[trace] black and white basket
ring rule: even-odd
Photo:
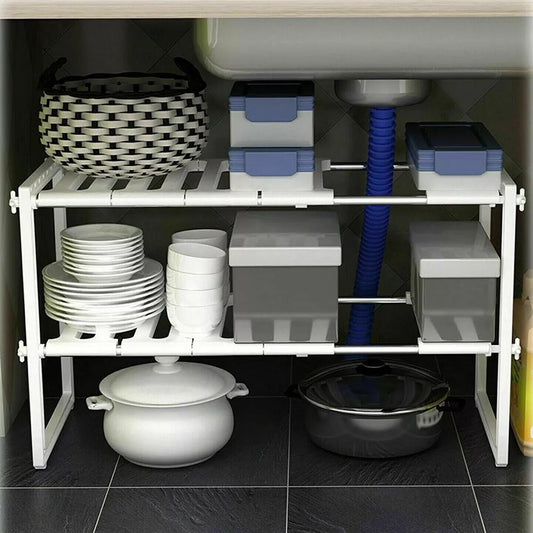
[[[56,80],[55,75],[58,69],[65,64],[66,58],[60,58],[41,75],[40,86],[42,90],[39,132],[47,155],[69,170],[100,178],[131,179],[164,175],[198,158],[207,141],[209,121],[205,96],[205,83],[196,68],[183,58],[175,58],[175,63],[185,75],[124,73],[120,74],[95,74],[88,76],[71,76]]]

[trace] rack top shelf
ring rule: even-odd
[[[209,13],[209,17],[418,17],[479,17],[526,16],[531,13],[531,3],[527,0],[465,0],[461,1],[453,0],[330,0],[326,2],[320,0],[124,0],[2,0],[0,7],[1,18],[24,19],[85,18],[95,19],[130,18],[203,18]]]
[[[206,161],[193,161],[186,167],[165,176],[134,180],[96,179],[67,171],[48,158],[19,188],[19,198],[12,192],[11,205],[13,210],[22,205],[23,197],[33,208],[50,207],[262,207],[297,207],[343,205],[488,205],[501,204],[503,200],[499,190],[446,191],[428,191],[415,196],[335,196],[334,190],[323,187],[323,172],[342,168],[343,164],[334,165],[328,160],[316,160],[313,191],[233,191],[228,188],[228,160],[214,159]],[[502,186],[512,181],[504,170],[502,177]],[[364,179],[354,173],[354,180]]]

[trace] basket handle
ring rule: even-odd
[[[187,60],[183,58],[179,57],[175,57],[174,62],[178,68],[185,74],[188,84],[188,88],[193,92],[200,92],[206,88],[206,84],[197,68],[191,63]]]
[[[51,87],[56,83],[56,74],[59,69],[66,64],[67,60],[65,57],[61,57],[49,66],[40,76],[38,84],[38,88],[41,90]]]

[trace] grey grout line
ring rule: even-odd
[[[292,416],[292,399],[289,398],[288,419],[288,433],[287,456],[287,470],[286,489],[285,532],[288,533],[289,521],[289,502],[290,480],[290,466],[291,444]],[[293,379],[294,357],[291,357],[291,362],[289,370],[289,384],[292,384]]]
[[[97,517],[95,525],[93,531],[93,533],[95,533],[97,529],[107,498],[109,492],[112,484],[113,479],[117,469],[120,459],[120,455],[118,455],[109,483],[106,491],[104,497],[100,510]]]
[[[458,441],[465,466],[470,484],[470,485],[475,502],[483,529],[484,533],[487,533],[483,518],[477,497],[474,487],[464,451],[453,413],[449,413],[451,414],[453,424]]]
[[[211,489],[219,490],[226,489],[287,489],[287,484],[282,485],[187,485],[148,485],[126,486],[115,485],[109,488],[125,490],[170,489],[184,489],[182,490],[196,489],[200,490]],[[396,488],[400,489],[417,488],[470,488],[471,484],[445,484],[411,485],[404,484],[392,485],[370,484],[372,485],[290,485],[290,489],[303,489],[358,488]],[[0,491],[17,490],[96,490],[107,491],[109,487],[101,486],[7,486],[0,487]],[[473,484],[473,488],[533,488],[533,484]]]
[[[351,489],[355,488],[359,489],[366,488],[380,489],[385,488],[393,489],[428,488],[469,488],[472,486],[468,484],[463,484],[425,485],[381,485],[377,484],[375,485],[291,485],[291,489],[297,488],[298,489],[305,489],[309,488],[314,489],[347,488]]]

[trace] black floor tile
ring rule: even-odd
[[[473,396],[475,385],[475,355],[447,355],[443,356],[437,356],[439,366],[443,379],[449,383],[452,395],[463,396]]]
[[[0,514],[3,519],[2,531],[6,533],[89,533],[93,531],[105,495],[106,489],[1,489],[0,494]]]
[[[205,533],[280,533],[285,531],[286,501],[286,489],[250,489],[246,488],[204,489],[176,489],[144,488],[142,489],[110,489],[97,529],[97,533],[194,533],[198,532]]]
[[[69,416],[49,459],[47,469],[35,470],[32,463],[31,440],[29,421],[29,410],[27,406],[22,410],[6,438],[0,440],[0,447],[4,459],[0,468],[0,486],[43,487],[102,487],[108,485],[118,456],[108,447],[103,434],[103,416],[101,412],[89,411],[83,401],[77,401]],[[45,404],[49,415],[57,402],[48,399]]]
[[[293,400],[292,417],[290,475],[290,484],[298,486],[303,485],[309,486],[366,485],[452,485],[470,484],[455,431],[450,417],[446,414],[443,419],[443,432],[439,440],[432,448],[414,455],[392,459],[362,459],[338,455],[321,449],[311,442],[305,429],[303,417],[304,410],[300,400]]]
[[[459,396],[473,396],[475,387],[475,355],[439,355],[437,357],[439,366],[443,379],[449,383],[451,388],[451,394]],[[489,395],[496,394],[497,372],[497,356],[493,356],[487,359],[487,391]]]
[[[533,531],[533,487],[475,487],[476,494],[487,533],[518,532],[528,533]]]
[[[509,445],[509,461],[508,466],[504,468],[495,466],[494,457],[473,399],[469,399],[463,411],[454,415],[462,445],[472,480],[474,485],[526,485],[533,484],[533,467],[532,460],[522,455],[511,431]]]
[[[288,400],[281,398],[237,398],[231,401],[235,417],[235,426],[233,435],[229,443],[213,457],[204,463],[185,468],[165,469],[149,469],[132,464],[121,458],[113,482],[113,486],[123,487],[132,486],[156,486],[160,487],[201,486],[277,486],[286,484],[288,432]]]
[[[289,531],[293,533],[379,533],[415,533],[442,532],[481,533],[483,530],[471,487],[401,488],[383,488],[365,487],[363,488],[307,488],[289,489]]]
[[[283,396],[289,384],[290,377],[291,357],[287,356],[224,356],[222,357],[203,357],[187,358],[183,361],[198,362],[211,365],[222,368],[233,374],[237,381],[245,383],[248,387],[250,391],[250,396]]]

